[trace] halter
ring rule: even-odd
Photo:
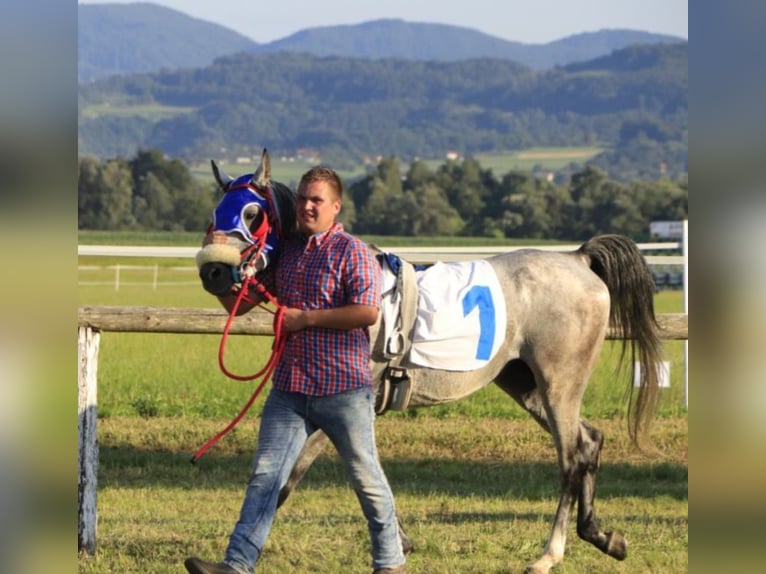
[[[208,232],[215,230],[239,233],[250,245],[241,252],[241,263],[238,272],[241,283],[224,329],[219,347],[218,360],[221,371],[229,378],[240,381],[249,381],[261,377],[261,381],[245,405],[228,425],[203,445],[192,457],[191,462],[196,463],[205,453],[211,447],[234,428],[246,414],[272,375],[282,356],[288,335],[283,330],[285,309],[256,277],[255,264],[265,249],[273,247],[267,244],[275,222],[278,237],[282,236],[272,195],[268,193],[263,197],[256,186],[249,182],[228,188],[226,194],[246,190],[267,203],[269,208],[256,229],[252,231],[244,224],[242,214],[245,208],[253,202],[245,203],[239,212],[232,208],[237,206],[228,205],[214,211],[214,221],[208,228]],[[274,314],[273,327],[275,335],[271,354],[264,367],[259,371],[251,375],[238,375],[229,371],[224,362],[225,346],[235,317],[243,300]],[[216,220],[222,216],[232,224],[230,229],[216,229]],[[276,307],[276,311],[267,308],[263,302],[264,298]],[[262,297],[254,299],[248,297],[252,290]],[[239,194],[239,199],[250,199],[247,195]]]

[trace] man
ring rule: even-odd
[[[254,462],[239,519],[231,535],[223,563],[211,563],[195,558],[186,559],[185,566],[190,574],[248,574],[253,572],[269,533],[276,510],[278,496],[308,436],[317,429],[324,431],[337,449],[367,521],[372,544],[373,574],[401,574],[406,572],[405,558],[399,537],[394,498],[378,458],[374,430],[374,397],[371,371],[368,327],[377,321],[381,292],[380,268],[363,242],[344,231],[336,219],[342,204],[342,183],[334,170],[316,166],[304,174],[298,188],[297,213],[301,237],[283,242],[275,274],[276,295],[281,305],[286,306],[284,328],[289,334],[284,354],[274,373],[273,386],[264,406]],[[235,296],[226,296],[220,302],[230,310]]]

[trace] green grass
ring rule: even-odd
[[[90,104],[83,107],[81,111],[82,116],[87,119],[92,119],[104,116],[129,117],[140,117],[154,121],[158,121],[185,114],[195,111],[198,108],[183,106],[172,106],[157,104],[127,104],[123,105],[106,103]]]
[[[292,188],[296,188],[300,179],[305,172],[315,165],[315,162],[296,159],[291,160],[271,156],[271,170],[272,178]],[[259,162],[257,158],[249,162],[241,163],[235,163],[219,161],[217,163],[222,170],[232,177],[237,177],[243,174],[254,172]],[[209,161],[190,166],[190,172],[196,177],[204,181],[214,182]],[[350,169],[339,168],[335,169],[343,180],[347,181],[358,178],[366,173],[365,165],[359,164]]]
[[[556,506],[558,480],[554,452],[549,438],[529,420],[511,421],[457,417],[450,419],[395,419],[384,415],[377,424],[380,455],[396,497],[400,516],[417,549],[409,558],[410,572],[469,572],[479,574],[519,572],[542,552]],[[256,420],[248,420],[192,467],[188,456],[225,422],[127,418],[100,420],[99,524],[97,557],[79,559],[79,573],[87,574],[135,572],[174,573],[182,571],[182,560],[190,554],[219,560],[237,516],[256,436]],[[628,560],[618,563],[579,539],[570,525],[566,557],[555,573],[675,573],[688,571],[688,425],[685,418],[660,420],[658,433],[667,457],[649,460],[632,451],[618,422],[609,420],[594,421],[606,434],[596,507],[603,528],[623,531],[630,543]],[[364,521],[335,454],[330,449],[317,460],[293,496],[279,512],[257,572],[261,573],[369,573],[369,543]]]
[[[196,247],[200,246],[205,230],[197,232],[135,231],[114,231],[78,230],[78,244],[83,245],[118,245],[185,246]],[[477,237],[443,237],[421,236],[415,237],[371,235],[359,235],[364,241],[385,247],[413,246],[444,247],[464,246],[469,247],[496,246],[551,245],[561,244],[561,241],[532,239],[520,239]],[[105,257],[99,259],[106,264],[112,265],[126,262],[126,258]],[[163,265],[163,260],[158,260],[157,263]],[[92,264],[96,264],[95,259],[91,259]],[[130,262],[136,261],[131,257]],[[82,265],[83,258],[79,261]]]
[[[473,156],[483,169],[491,169],[496,177],[500,178],[511,170],[529,171],[537,167],[553,171],[563,168],[573,162],[578,163],[583,163],[604,151],[604,147],[552,147],[550,148],[532,148],[504,153],[478,153]],[[425,163],[433,170],[444,164],[444,160],[429,160]]]
[[[140,231],[110,231],[88,230],[78,230],[78,244],[83,245],[129,245],[176,246],[200,246],[204,235],[204,228],[197,232]],[[122,258],[123,264],[126,259]]]
[[[492,170],[496,177],[500,177],[512,170],[528,171],[538,167],[553,171],[563,168],[573,162],[583,163],[602,152],[604,147],[567,147],[533,148],[502,153],[478,153],[473,156],[483,168]],[[315,164],[309,161],[276,157],[271,159],[272,175],[275,180],[294,187],[302,175]],[[257,158],[252,161],[243,163],[218,163],[232,177],[256,170],[258,163]],[[347,181],[367,174],[367,167],[360,163],[350,169],[338,168],[338,174]],[[191,173],[204,181],[212,181],[212,174],[208,161],[190,166]],[[431,158],[423,161],[432,170],[436,170],[447,162],[446,158]],[[402,170],[407,168],[406,162],[402,164]]]

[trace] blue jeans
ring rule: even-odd
[[[372,568],[396,567],[405,561],[398,531],[398,525],[393,495],[379,461],[374,434],[374,395],[371,389],[360,389],[323,397],[317,397],[296,393],[285,393],[272,388],[263,409],[257,449],[239,520],[232,532],[224,561],[234,568],[245,573],[253,572],[271,528],[276,509],[279,492],[286,481],[308,436],[318,429],[324,431],[337,449],[367,521],[372,544]]]

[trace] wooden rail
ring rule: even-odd
[[[78,325],[100,331],[113,332],[142,332],[211,334],[222,333],[228,316],[222,309],[184,308],[133,307],[113,306],[81,306],[78,315]],[[231,334],[246,334],[266,336],[273,335],[273,316],[267,312],[257,309],[234,319],[231,330]],[[657,318],[661,329],[661,338],[668,340],[688,340],[688,315],[683,313],[659,314]],[[607,339],[616,339],[616,334],[610,330],[607,334]]]
[[[78,508],[78,551],[91,554],[96,551],[98,446],[97,437],[97,369],[100,336],[101,332],[137,332],[221,334],[229,316],[221,309],[135,307],[103,306],[81,306],[78,311]],[[273,335],[273,316],[268,312],[258,309],[235,319],[230,332],[234,334],[246,334],[264,336]],[[660,314],[657,319],[661,329],[661,338],[668,340],[688,340],[688,314]],[[608,339],[616,339],[616,335],[611,331],[606,334]]]

